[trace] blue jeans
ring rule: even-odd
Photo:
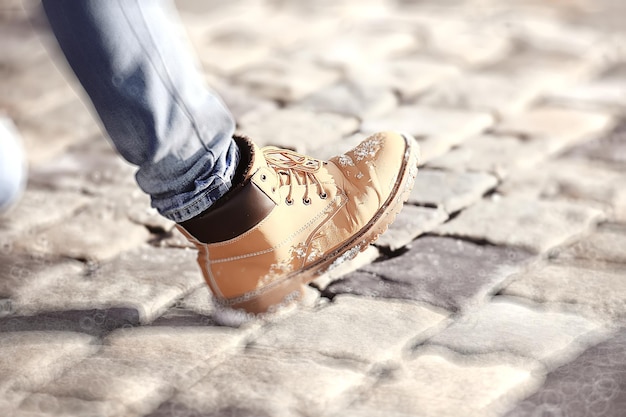
[[[229,189],[239,158],[239,150],[232,138],[235,128],[234,120],[220,99],[206,88],[194,57],[171,19],[176,16],[174,8],[169,2],[153,0],[43,0],[44,10],[63,53],[89,97],[115,147],[126,160],[137,166],[136,180],[141,189],[151,196],[152,204],[162,215],[177,222],[187,220],[203,212]]]

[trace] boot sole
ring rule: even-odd
[[[216,300],[222,307],[237,310],[243,310],[249,314],[255,314],[272,313],[287,305],[292,304],[301,298],[304,286],[330,269],[354,257],[364,250],[388,229],[389,225],[393,222],[407,200],[413,187],[415,180],[419,155],[419,146],[413,138],[407,135],[402,135],[405,140],[406,148],[402,166],[400,170],[399,177],[389,197],[369,222],[362,229],[343,245],[331,253],[324,257],[324,259],[288,276],[272,285],[265,288],[262,293],[251,295],[246,299],[228,300]]]

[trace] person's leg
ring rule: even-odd
[[[153,0],[43,0],[44,9],[54,33],[66,58],[92,102],[117,150],[129,162],[138,166],[137,183],[152,199],[152,204],[163,216],[178,222],[187,220],[205,211],[230,188],[239,157],[239,151],[232,137],[235,127],[233,118],[218,97],[206,88],[193,56],[188,50],[172,20],[175,10],[169,2]]]
[[[25,186],[27,173],[25,158],[18,134],[9,118],[0,115],[0,213],[3,213],[16,204]]]

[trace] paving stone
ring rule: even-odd
[[[525,170],[534,167],[549,156],[549,149],[542,140],[522,140],[513,136],[499,135],[482,135],[469,139],[440,157],[428,162],[427,166],[458,172],[469,171],[488,172],[501,179],[507,177],[510,172]]]
[[[133,251],[127,251],[111,261],[95,267],[89,273],[78,276],[55,274],[45,275],[25,286],[18,288],[13,294],[16,305],[23,314],[30,314],[46,312],[60,312],[73,310],[85,316],[91,310],[101,310],[102,320],[107,319],[109,310],[114,321],[116,315],[132,316],[133,311],[140,322],[145,323],[153,320],[178,298],[204,284],[195,260],[196,256],[194,251],[186,250],[157,248],[145,246]],[[84,324],[88,327],[97,324],[87,317]]]
[[[100,129],[93,117],[82,102],[77,99],[69,101],[64,100],[47,111],[32,115],[28,115],[16,120],[19,131],[23,139],[28,159],[32,164],[49,159],[59,154],[71,145],[96,136],[101,136]]]
[[[187,415],[295,416],[302,415],[321,416],[339,408],[347,399],[354,396],[356,389],[366,378],[363,374],[348,367],[344,361],[302,353],[290,355],[253,351],[229,358],[193,387],[180,393],[159,407],[150,417],[169,416],[178,411]]]
[[[339,296],[330,304],[315,311],[304,309],[280,322],[265,329],[254,341],[255,346],[286,351],[305,352],[317,352],[328,356],[366,362],[376,362],[398,358],[407,342],[441,323],[448,314],[415,304],[398,301],[380,300],[348,296]]]
[[[510,177],[500,186],[499,190],[502,194],[511,195],[524,195],[530,198],[540,198],[554,200],[566,200],[597,207],[603,211],[609,219],[621,220],[626,219],[626,190],[622,185],[626,180],[626,175],[623,171],[585,160],[569,159],[557,159],[542,164],[541,169],[522,173]]]
[[[584,58],[579,51],[572,53],[568,53],[561,51],[547,51],[526,46],[527,47],[517,45],[515,52],[503,59],[483,69],[485,72],[507,77],[514,82],[518,80],[530,80],[543,86],[547,92],[567,91],[571,85],[587,79],[595,74],[599,70],[596,62]]]
[[[497,183],[497,179],[491,175],[483,173],[467,172],[449,172],[436,170],[422,169],[416,179],[415,185],[411,192],[408,201],[410,203],[437,207],[442,208],[445,212],[450,213],[456,212],[480,200],[487,191],[495,187]]]
[[[104,195],[110,198],[112,192],[121,186],[130,187],[136,187],[134,176],[136,168],[126,162],[113,148],[106,138],[99,136],[69,147],[61,154],[52,159],[35,164],[31,167],[29,175],[29,183],[38,186],[58,190],[69,190],[82,192],[92,195]]]
[[[573,156],[587,158],[607,162],[617,166],[619,168],[626,166],[626,123],[620,122],[613,130],[602,135],[599,140],[591,141],[578,146],[567,152],[567,156]]]
[[[48,57],[44,57],[24,69],[7,76],[0,85],[0,107],[20,126],[20,122],[23,117],[33,117],[43,113],[68,100],[76,97],[67,81]]]
[[[356,131],[358,127],[358,122],[356,118],[329,113],[316,113],[304,110],[290,109],[284,109],[269,114],[259,113],[249,114],[240,121],[242,130],[247,135],[253,138],[260,145],[274,145],[294,149],[305,153],[312,142],[319,146],[324,143],[331,143],[338,140],[344,135]]]
[[[622,112],[626,111],[626,80],[612,80],[600,79],[586,82],[567,89],[561,90],[550,95],[549,101],[571,107],[613,111],[614,112]]]
[[[456,218],[436,229],[435,233],[448,236],[454,236],[487,241],[493,244],[520,247],[535,253],[543,253],[552,248],[577,238],[589,231],[592,226],[604,218],[603,213],[599,210],[576,204],[558,201],[545,201],[521,197],[505,197],[483,200],[460,213]]]
[[[364,121],[361,126],[361,132],[368,133],[390,130],[405,132],[416,137],[420,143],[421,151],[421,156],[420,160],[424,163],[447,152],[450,148],[479,133],[493,124],[493,117],[486,113],[472,111],[436,108],[421,106],[401,106],[385,116]]]
[[[509,52],[513,45],[510,39],[505,33],[488,29],[483,30],[479,27],[455,21],[445,21],[431,29],[426,42],[427,49],[455,60],[465,65],[474,66],[485,65],[503,59]]]
[[[532,79],[521,79],[514,83],[507,77],[491,74],[479,73],[468,73],[448,80],[435,86],[419,97],[418,102],[426,106],[455,108],[494,112],[500,115],[515,113],[524,109],[542,93],[542,85]]]
[[[0,389],[3,393],[7,390],[35,390],[57,377],[69,367],[76,364],[95,351],[97,347],[93,344],[94,338],[88,335],[70,332],[30,331],[0,332]]]
[[[209,83],[210,87],[216,91],[219,96],[224,102],[237,121],[243,119],[247,113],[269,113],[273,112],[278,108],[277,104],[273,101],[254,96],[244,88],[225,83],[223,80],[210,79]]]
[[[431,231],[443,223],[448,219],[448,215],[444,210],[424,207],[419,207],[408,204],[405,204],[395,221],[390,225],[388,230],[374,243],[378,246],[387,248],[393,252],[411,243],[414,239],[423,234]]]
[[[589,349],[573,361],[549,373],[543,386],[535,393],[519,404],[504,416],[508,417],[519,417],[543,415],[620,417],[626,407],[626,364],[624,354],[626,347],[626,331],[622,327],[612,338]]]
[[[626,306],[624,302],[626,295],[626,284],[623,279],[626,274],[626,265],[603,265],[599,263],[583,263],[559,262],[555,264],[541,264],[526,272],[516,275],[511,283],[502,292],[503,294],[531,299],[538,302],[556,304],[570,310],[579,312],[606,322],[626,323]]]
[[[380,256],[380,252],[376,246],[370,245],[363,251],[358,253],[354,258],[346,260],[339,264],[334,266],[312,282],[316,287],[322,289],[327,287],[329,283],[342,277],[374,261]],[[382,235],[381,238],[375,242],[379,243],[382,239]]]
[[[328,295],[347,293],[397,299],[409,299],[427,303],[451,311],[465,310],[481,304],[488,295],[502,286],[509,276],[523,267],[530,257],[530,253],[510,248],[495,247],[487,245],[483,246],[468,242],[454,239],[427,236],[416,239],[403,255],[366,266],[340,280],[333,283],[325,290]]]
[[[88,204],[91,200],[87,197],[76,193],[60,191],[53,191],[28,187],[16,207],[8,214],[0,218],[0,245],[4,248],[12,246],[10,242],[19,236],[35,230],[53,225],[69,218],[77,211]]]
[[[548,143],[551,152],[556,152],[580,142],[598,136],[612,128],[614,122],[610,115],[600,113],[553,107],[536,107],[518,115],[505,119],[493,129],[498,134],[515,134],[541,138]]]
[[[369,65],[355,65],[347,69],[347,78],[358,83],[365,83],[371,85],[379,85],[390,88],[397,92],[403,101],[408,101],[413,99],[431,86],[436,85],[460,74],[460,70],[456,66],[433,59],[426,56],[414,55],[414,56],[376,62]]]
[[[71,258],[98,261],[110,259],[120,253],[137,247],[149,239],[150,233],[145,227],[133,223],[124,216],[118,215],[114,212],[114,208],[106,206],[107,202],[103,200],[89,206],[70,220],[57,224],[34,235],[15,240],[15,246],[24,251],[49,255],[67,256]]]
[[[246,87],[254,94],[271,99],[288,102],[301,99],[310,94],[338,80],[340,74],[334,70],[324,69],[311,63],[285,59],[281,60],[276,59],[263,62],[244,71],[235,77],[235,82]]]
[[[296,104],[297,107],[318,112],[330,112],[353,116],[364,119],[391,111],[397,104],[397,99],[391,90],[387,88],[374,85],[359,84],[352,82],[343,82],[329,87],[313,94],[309,96],[301,102]]]
[[[39,393],[34,393],[23,399],[21,403],[11,416],[20,417],[48,416],[63,417],[114,417],[126,414],[126,410],[124,405],[118,402],[110,401],[90,401],[72,397],[57,397],[52,395]]]
[[[319,159],[328,160],[334,156],[343,154],[352,149],[358,145],[369,136],[363,133],[358,132],[356,133],[332,142],[326,143],[319,146],[311,145],[312,149],[310,149],[309,154],[314,157]]]
[[[429,343],[441,345],[463,354],[480,354],[500,352],[507,352],[517,355],[536,359],[550,367],[567,362],[573,359],[591,344],[603,337],[604,329],[600,323],[586,319],[577,315],[541,309],[537,306],[524,306],[504,297],[497,297],[489,303],[461,318],[429,340]]]
[[[600,225],[594,233],[568,247],[555,251],[554,256],[564,260],[573,259],[582,259],[590,261],[619,263],[626,264],[626,250],[626,227],[622,224],[616,224],[606,223]]]
[[[364,396],[364,401],[339,415],[347,415],[363,417],[400,417],[417,415],[427,417],[452,417],[461,415],[471,417],[494,417],[499,415],[517,401],[532,393],[541,383],[541,375],[536,370],[538,366],[530,361],[511,360],[505,361],[500,357],[494,358],[466,357],[448,352],[426,351],[414,359],[405,363],[404,368],[395,375],[379,383],[371,392]]]
[[[324,66],[344,68],[359,65],[367,65],[411,53],[420,48],[419,38],[413,33],[403,31],[392,25],[386,25],[384,21],[378,20],[372,24],[349,23],[343,27],[339,26],[336,32],[317,39],[306,48],[300,48],[294,52],[296,57],[307,58],[319,62]]]
[[[201,59],[202,65],[210,71],[222,75],[230,75],[242,70],[264,59],[270,54],[271,50],[270,46],[252,30],[245,27],[237,26],[233,27],[224,27],[209,31],[203,38],[201,42],[195,42],[195,51]]]
[[[239,342],[241,333],[232,329],[211,327],[184,327],[180,328],[162,327],[145,327],[139,328],[120,329],[108,336],[99,352],[74,366],[59,378],[38,391],[44,394],[48,394],[58,398],[77,398],[82,400],[100,402],[112,402],[125,406],[125,415],[143,415],[150,412],[174,394],[175,389],[186,389],[200,379],[221,361],[227,352],[236,348]]]

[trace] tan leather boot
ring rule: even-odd
[[[242,181],[205,213],[178,226],[199,251],[198,262],[215,299],[220,305],[253,313],[272,311],[277,306],[299,297],[302,286],[326,271],[329,267],[362,251],[383,232],[394,219],[410,193],[417,171],[418,145],[412,138],[394,133],[378,133],[368,138],[346,154],[331,158],[327,163],[289,150],[270,147],[260,149],[245,137],[234,137],[242,151],[242,160],[249,159]]]

